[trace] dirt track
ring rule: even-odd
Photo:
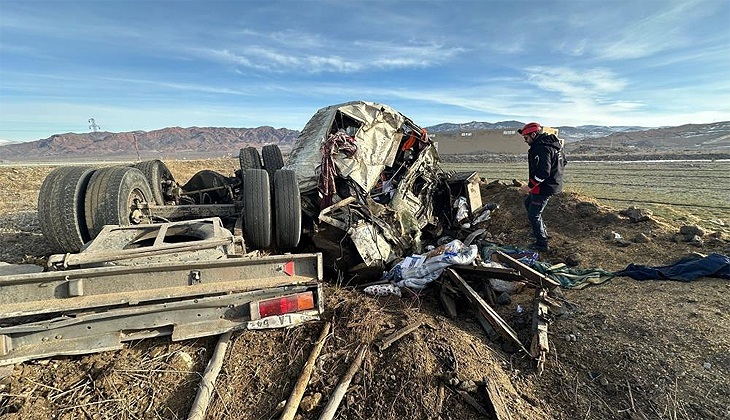
[[[345,369],[357,345],[410,322],[421,321],[425,325],[383,353],[371,352],[339,412],[338,418],[419,419],[472,419],[481,417],[448,388],[440,400],[438,386],[455,374],[462,381],[482,381],[486,376],[502,386],[514,419],[721,419],[730,418],[730,393],[726,379],[730,374],[730,316],[726,311],[730,286],[727,280],[701,279],[692,283],[632,280],[618,277],[603,285],[563,293],[573,309],[550,324],[551,353],[543,375],[538,377],[531,362],[503,351],[498,343],[490,342],[469,311],[463,310],[455,321],[445,317],[432,287],[415,299],[374,298],[334,285],[327,288],[327,317],[334,322],[333,335],[328,340],[308,393],[319,392],[323,398],[318,407],[301,418],[317,418],[338,377]],[[12,375],[0,382],[0,419],[85,418],[185,418],[198,381],[213,348],[214,338],[172,343],[165,338],[136,342],[120,351],[26,363],[16,366]],[[666,264],[691,251],[729,253],[727,241],[717,241],[700,248],[668,241],[678,227],[657,219],[633,224],[605,206],[592,215],[582,216],[575,205],[588,198],[566,193],[552,199],[545,214],[555,252],[549,255],[551,262],[580,254],[581,267],[622,268],[629,263]],[[317,324],[285,331],[235,333],[211,409],[210,419],[266,419],[274,417],[276,405],[286,397],[321,327]],[[49,249],[39,232],[35,211],[38,188],[51,167],[0,167],[0,261],[42,263]],[[490,233],[503,243],[526,243],[529,231],[516,187],[483,187],[483,199],[501,206],[487,226]],[[176,162],[169,166],[179,181],[206,167],[232,173],[234,160]],[[530,300],[530,295],[516,295],[511,304],[497,308],[524,338],[529,332],[529,315],[516,315],[515,306]],[[620,248],[602,238],[613,229],[628,238],[649,230],[653,242]]]

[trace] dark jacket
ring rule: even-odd
[[[554,134],[541,133],[535,139],[531,145],[528,152],[529,168],[529,184],[531,193],[541,195],[551,195],[562,191],[563,183],[563,173],[564,167],[567,162],[559,140]]]

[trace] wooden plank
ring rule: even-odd
[[[488,415],[489,413],[485,408],[478,403],[476,399],[469,395],[468,392],[461,390],[455,390],[450,387],[446,387],[451,391],[456,394],[462,397],[465,402],[476,410],[479,414],[484,415]]]
[[[487,394],[487,399],[491,405],[491,407],[495,416],[496,420],[512,420],[510,412],[507,408],[501,392],[495,381],[489,378],[485,378],[485,386]]]
[[[398,340],[403,337],[420,327],[423,324],[419,322],[407,326],[402,328],[398,330],[394,333],[383,340],[378,346],[379,350],[382,351],[386,349]]]
[[[301,401],[312,374],[316,360],[319,355],[330,330],[331,323],[327,322],[323,328],[313,350],[312,350],[292,391],[289,398],[286,402],[285,406],[281,415],[280,420],[293,420],[299,407]]]
[[[548,291],[547,289],[537,289],[535,294],[533,316],[531,350],[531,354],[537,361],[538,374],[541,374],[544,369],[544,363],[549,352],[548,331],[548,314],[549,306],[546,299]]]
[[[451,294],[447,290],[446,288],[442,287],[440,291],[439,299],[444,309],[447,313],[449,317],[453,319],[457,318],[457,312],[455,302]]]
[[[368,346],[364,344],[360,348],[358,353],[355,359],[349,367],[344,376],[343,376],[333,392],[327,404],[320,415],[319,420],[333,420],[340,403],[348,389],[351,381],[355,374],[359,369],[363,362]]]
[[[449,267],[446,271],[447,275],[452,279],[478,311],[500,335],[506,339],[511,341],[520,349],[529,354],[529,353],[517,336],[516,332],[500,317],[498,313],[485,302],[468,284],[461,276]]]
[[[547,287],[550,289],[560,286],[560,283],[538,272],[526,265],[506,254],[500,251],[497,251],[492,255],[496,255],[499,262],[515,269],[530,282],[536,284],[541,287]]]
[[[491,278],[499,279],[509,281],[525,281],[525,279],[517,270],[510,268],[487,267],[473,266],[453,266],[452,268],[463,276],[472,276],[486,279]]]
[[[196,396],[188,416],[188,420],[204,420],[207,409],[209,405],[214,388],[215,382],[222,367],[227,348],[232,332],[230,331],[221,334],[212,356],[205,370]]]

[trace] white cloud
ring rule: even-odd
[[[655,55],[663,51],[689,45],[692,39],[683,28],[692,14],[698,13],[699,6],[696,1],[687,1],[680,3],[674,3],[674,7],[650,15],[632,23],[617,32],[617,36],[607,39],[593,51],[600,58],[611,60],[633,59]],[[666,3],[654,3],[658,6]]]
[[[321,73],[325,72],[342,73],[351,73],[372,70],[383,70],[405,68],[424,68],[439,65],[466,50],[460,47],[450,47],[434,43],[418,44],[353,41],[351,42],[339,42],[337,50],[342,53],[338,55],[322,55],[304,50],[257,45],[226,49],[208,48],[190,48],[189,51],[210,58],[257,70],[281,73],[297,71],[308,73]]]
[[[566,97],[571,98],[578,97],[582,98],[602,94],[622,91],[628,84],[628,80],[618,77],[613,71],[603,68],[597,68],[579,71],[564,67],[548,67],[534,66],[526,69],[527,81],[543,90],[561,93]]]
[[[255,94],[256,90],[250,90],[246,91],[242,90],[223,87],[210,86],[185,83],[176,83],[151,80],[109,77],[101,77],[98,79],[120,82],[139,84],[153,85],[159,87],[185,91],[193,91],[207,93],[242,95],[251,96]]]

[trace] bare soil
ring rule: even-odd
[[[538,377],[533,362],[516,353],[505,352],[502,343],[490,341],[466,305],[460,306],[458,319],[449,319],[440,306],[434,286],[417,296],[373,298],[332,282],[326,288],[326,319],[334,323],[305,396],[311,401],[321,398],[311,411],[299,413],[301,419],[317,418],[342,373],[346,370],[360,344],[369,344],[405,325],[420,321],[422,326],[381,353],[372,346],[336,417],[343,419],[471,419],[484,418],[458,395],[455,383],[493,381],[499,386],[514,419],[730,419],[730,315],[726,312],[730,281],[705,278],[689,283],[616,278],[603,285],[563,292],[570,311],[554,320],[550,327],[551,352],[542,375]],[[210,338],[172,343],[167,337],[134,342],[122,350],[84,356],[62,357],[19,364],[0,383],[0,419],[148,419],[185,419],[196,391],[196,387],[217,339]],[[582,203],[592,199],[575,194],[561,194],[552,198],[545,213],[553,251],[540,257],[554,262],[579,257],[582,266],[617,270],[631,263],[667,264],[690,252],[730,252],[726,239],[707,241],[702,248],[669,241],[680,226],[658,219],[635,223],[600,205],[594,213],[586,212]],[[280,402],[287,398],[323,324],[313,323],[288,330],[239,332],[234,334],[209,412],[210,419],[275,419]],[[0,167],[0,261],[43,263],[49,252],[35,217],[37,194],[43,179],[52,167]],[[494,239],[506,244],[529,244],[530,237],[521,197],[513,186],[482,185],[483,201],[501,204],[485,227]],[[171,171],[181,183],[201,169],[216,169],[231,175],[237,163],[233,160],[218,160],[169,162]],[[496,308],[527,342],[531,314],[515,312],[517,303],[530,308],[531,292],[515,295],[511,304]],[[602,238],[613,230],[629,239],[643,231],[653,240],[622,248]],[[482,405],[488,405],[481,385],[469,393]]]

